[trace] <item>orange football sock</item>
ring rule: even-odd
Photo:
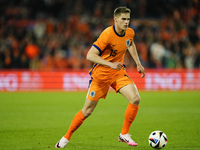
[[[72,121],[70,126],[67,132],[64,136],[66,139],[70,140],[71,137],[75,130],[76,131],[84,121],[86,119],[83,115],[82,110],[80,110],[75,116]]]
[[[134,105],[129,102],[129,104],[126,110],[125,114],[125,118],[121,133],[121,134],[125,134],[129,133],[129,131],[130,127],[136,116],[139,108],[139,105]]]

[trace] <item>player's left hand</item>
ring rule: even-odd
[[[137,64],[137,69],[139,73],[142,73],[141,77],[143,78],[145,75],[145,71],[144,67],[140,64],[138,66]]]

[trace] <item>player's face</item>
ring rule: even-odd
[[[122,30],[127,30],[130,20],[130,14],[128,13],[122,13],[122,14],[116,17],[115,20],[118,27],[119,28]]]

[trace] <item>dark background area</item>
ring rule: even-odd
[[[142,63],[146,68],[184,68],[188,69],[195,68],[200,68],[200,0],[114,0],[61,0],[0,0],[0,69],[45,69],[49,70],[58,69],[65,69],[69,68],[76,69],[90,68],[93,64],[85,59],[85,55],[93,43],[105,28],[113,24],[113,12],[116,7],[121,6],[126,6],[131,9],[131,19],[130,26],[136,33],[134,40]],[[126,67],[135,68],[135,64],[128,53],[125,58]]]

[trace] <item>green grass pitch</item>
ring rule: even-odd
[[[130,149],[141,150],[153,150],[148,143],[148,138],[150,133],[155,130],[162,130],[168,136],[168,142],[164,150],[200,150],[200,91],[164,92],[150,92],[140,91],[141,101],[138,114],[130,129],[130,134],[132,134],[132,138],[138,143],[138,147],[132,147],[118,141],[118,136],[121,130],[124,117],[124,113],[128,103],[126,99],[122,96],[113,92],[109,92],[106,99],[101,99],[93,113],[73,135],[69,143],[64,149],[75,150],[126,150]],[[74,116],[83,106],[85,100],[86,92],[30,92],[6,93],[0,92],[0,150],[48,150],[55,149],[54,146],[59,139],[65,134]]]

